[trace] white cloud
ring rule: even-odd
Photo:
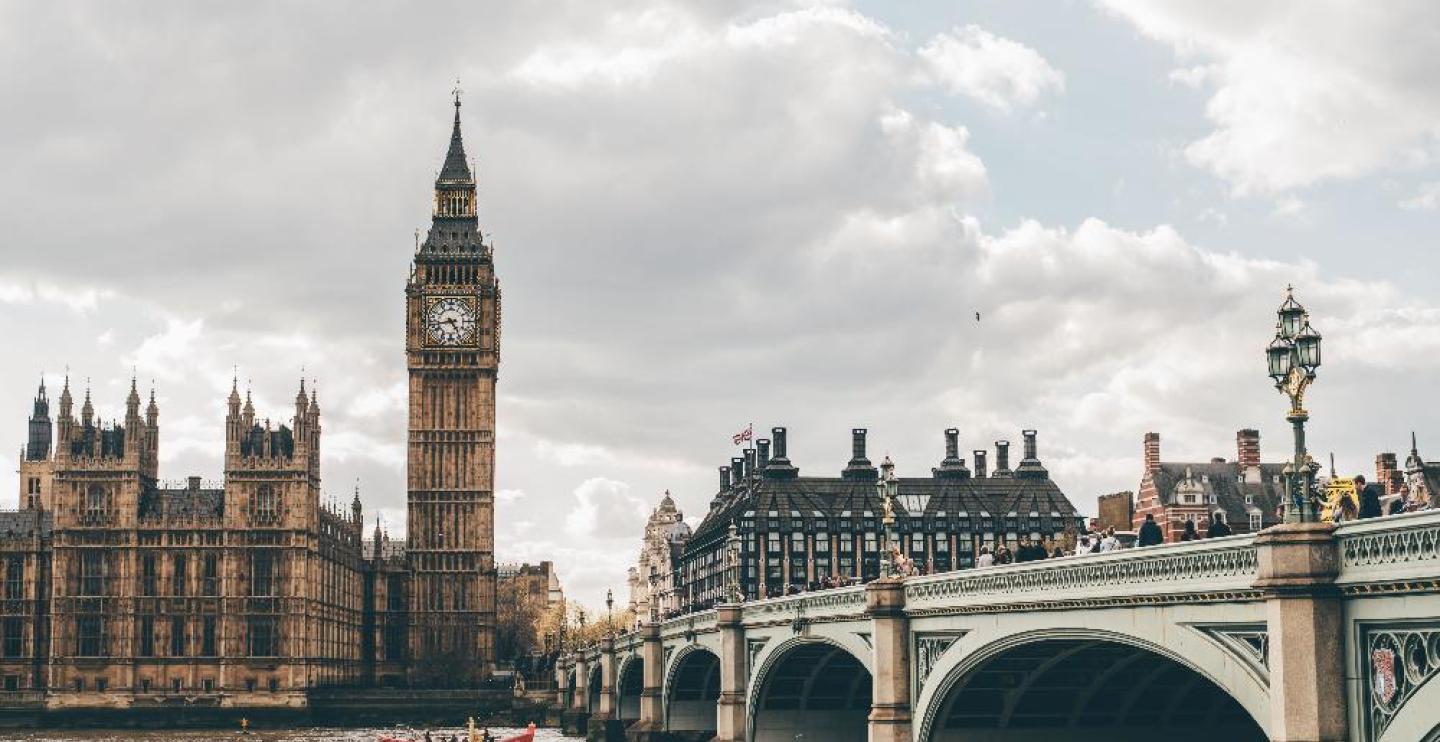
[[[968,96],[997,111],[1008,112],[1013,108],[1033,106],[1046,92],[1063,92],[1065,85],[1064,75],[1053,67],[1035,50],[1018,42],[997,36],[975,25],[968,25],[936,36],[917,52],[928,74],[951,92]]]
[[[565,530],[571,537],[604,538],[615,538],[634,543],[638,550],[638,537],[643,531],[649,508],[646,502],[633,494],[627,483],[596,476],[586,480],[576,487],[573,493],[575,501],[573,508],[565,517]]]
[[[1440,182],[1428,182],[1421,185],[1413,196],[1400,202],[1400,206],[1405,209],[1421,211],[1433,211],[1440,210]]]
[[[1205,112],[1215,130],[1188,145],[1184,153],[1192,163],[1216,173],[1239,194],[1280,192],[1332,180],[1347,180],[1386,170],[1411,168],[1434,162],[1440,140],[1440,89],[1433,84],[1435,35],[1440,28],[1440,4],[1418,0],[1357,5],[1343,0],[1289,0],[1262,4],[1203,0],[1158,3],[1141,0],[1099,0],[1105,7],[1134,24],[1142,33],[1173,46],[1181,59],[1201,59],[1206,63],[1170,77],[1186,83],[1214,86]]]

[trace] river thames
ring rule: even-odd
[[[376,742],[382,735],[423,742],[425,729],[400,726],[388,728],[305,728],[285,730],[255,730],[245,736],[234,730],[130,730],[118,731],[96,730],[56,730],[40,731],[0,730],[0,740],[22,742],[134,742],[138,740],[164,740],[168,742],[212,742],[218,739],[240,739],[256,742]],[[461,727],[429,728],[433,740],[448,739],[452,734],[465,741],[465,729]],[[566,738],[556,729],[537,729],[535,740],[560,740]],[[519,729],[492,727],[490,733],[500,739],[519,733]]]

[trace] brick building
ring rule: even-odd
[[[1147,433],[1144,437],[1144,466],[1131,528],[1138,529],[1148,513],[1161,525],[1167,542],[1179,540],[1186,520],[1193,520],[1198,531],[1203,534],[1217,515],[1221,515],[1235,533],[1256,532],[1279,522],[1275,512],[1283,500],[1284,484],[1281,474],[1284,464],[1263,464],[1260,459],[1260,436],[1258,430],[1244,429],[1236,433],[1236,458],[1232,461],[1219,457],[1203,462],[1172,462],[1162,460],[1159,433]]]
[[[546,609],[563,604],[564,599],[563,590],[553,562],[546,560],[536,564],[502,564],[497,567],[498,581],[501,595],[514,595],[523,596],[534,604]]]
[[[1098,501],[1098,514],[1092,529],[1098,532],[1108,528],[1113,528],[1117,530],[1131,530],[1134,517],[1134,493],[1128,490],[1099,496]]]

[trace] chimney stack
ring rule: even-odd
[[[1396,454],[1391,452],[1377,454],[1375,463],[1376,471],[1376,480],[1385,490],[1385,495],[1392,495],[1397,494],[1404,483],[1403,476],[1398,468],[1398,462]]]
[[[771,429],[771,443],[773,453],[763,475],[769,478],[782,479],[794,478],[798,476],[798,469],[792,465],[787,456],[787,428],[778,426]]]
[[[1012,473],[1009,467],[1009,459],[1008,450],[1010,445],[1008,440],[998,440],[995,442],[996,452],[996,467],[994,473],[994,477],[1009,477]]]
[[[985,478],[987,475],[987,461],[986,463],[987,452],[982,449],[977,449],[972,452],[973,454],[975,470],[975,476],[978,478]]]
[[[732,483],[736,486],[743,484],[745,477],[745,459],[737,457],[732,457],[730,469],[732,477]]]
[[[757,455],[757,466],[760,471],[768,466],[770,459],[770,440],[762,438],[756,441]]]
[[[1144,435],[1143,443],[1144,457],[1144,469],[1145,473],[1157,473],[1160,469],[1160,437],[1159,433],[1149,432]]]
[[[1015,476],[1025,478],[1040,478],[1048,476],[1048,472],[1038,458],[1037,431],[1032,429],[1022,430],[1024,457],[1017,468]]]
[[[950,428],[944,431],[945,451],[945,457],[938,468],[932,469],[932,475],[937,478],[953,478],[957,479],[968,478],[970,473],[965,466],[964,460],[958,457],[958,429]]]
[[[718,468],[719,474],[720,491],[725,491],[730,489],[731,483],[730,468],[727,466],[722,466]]]
[[[863,428],[853,428],[852,433],[852,457],[847,466],[842,472],[842,477],[849,479],[875,479],[878,475],[876,471],[872,466],[866,455],[867,429]]]
[[[1258,430],[1252,429],[1243,429],[1237,432],[1237,459],[1239,466],[1242,470],[1260,466],[1260,434]]]
[[[757,475],[756,460],[756,452],[754,448],[747,448],[743,450],[744,462],[744,470],[747,478],[753,478]]]

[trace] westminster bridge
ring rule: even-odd
[[[1224,740],[1435,742],[1440,734],[1440,642],[1440,511],[1348,523],[1288,525],[1248,535],[910,578],[732,605],[650,624],[570,655],[557,666],[558,694],[567,729],[596,739],[871,742],[1013,741],[1078,739],[1133,740]]]

